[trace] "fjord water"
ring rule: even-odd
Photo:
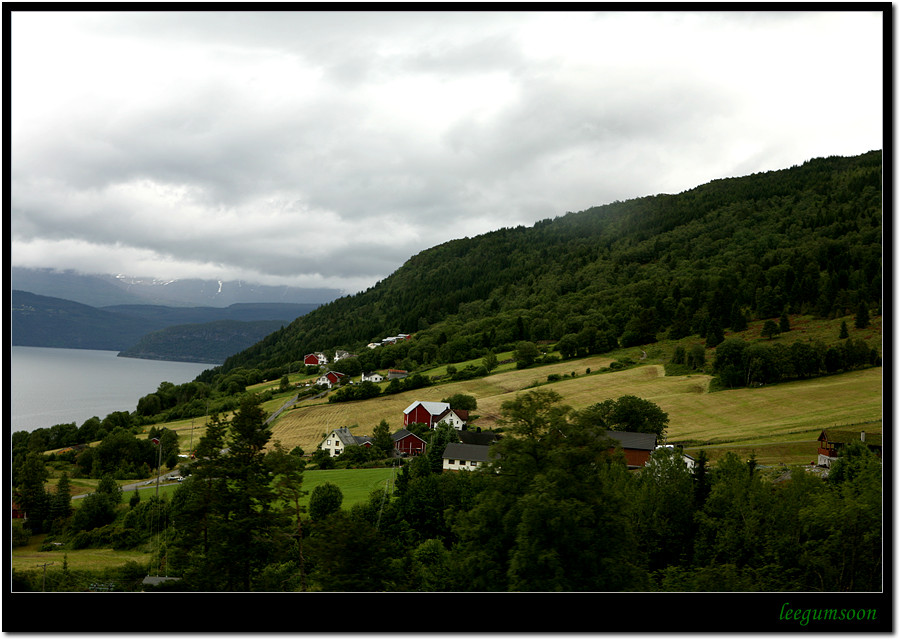
[[[10,346],[11,365],[8,371],[11,379],[10,397],[5,401],[11,404],[11,431],[29,431],[62,423],[74,422],[79,426],[93,415],[102,419],[114,411],[134,411],[140,398],[155,391],[163,381],[181,384],[192,380],[203,371],[216,365],[180,362],[160,361],[117,357],[117,351],[109,351]]]

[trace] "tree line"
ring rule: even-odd
[[[862,444],[847,446],[825,480],[800,468],[786,469],[778,479],[764,474],[753,458],[742,460],[730,452],[713,467],[702,453],[691,471],[678,451],[665,448],[653,452],[650,465],[637,472],[629,471],[605,431],[623,427],[617,405],[627,409],[632,400],[624,399],[578,412],[560,403],[560,397],[548,389],[534,389],[502,404],[502,422],[506,437],[493,444],[494,461],[480,471],[440,473],[426,454],[403,465],[391,496],[379,489],[364,503],[343,509],[340,488],[319,486],[304,507],[303,460],[273,443],[259,405],[248,395],[230,422],[216,420],[201,441],[191,475],[162,506],[164,529],[154,562],[164,563],[169,576],[180,576],[177,590],[226,591],[879,591],[882,587],[882,462]],[[650,430],[665,426],[666,418],[643,406],[646,415],[640,426]],[[142,517],[138,503],[126,515],[137,528]]]

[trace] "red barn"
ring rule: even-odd
[[[313,353],[305,355],[303,360],[305,365],[310,365],[314,366],[328,364],[328,359],[324,354],[320,353]]]
[[[406,429],[400,429],[391,436],[394,444],[394,449],[402,455],[418,455],[425,452],[426,442],[420,437]]]
[[[656,434],[650,433],[624,432],[608,431],[604,434],[617,441],[623,450],[626,460],[628,468],[639,468],[645,466],[649,460],[652,452],[656,447]]]
[[[426,424],[432,429],[439,422],[439,418],[450,409],[450,404],[442,402],[430,402],[416,401],[407,408],[404,412],[404,427],[414,423],[421,423]]]

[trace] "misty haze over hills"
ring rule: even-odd
[[[271,302],[303,304],[324,304],[341,296],[342,292],[336,289],[261,285],[242,281],[225,281],[194,279],[163,280],[108,274],[84,274],[71,270],[35,269],[12,267],[11,272],[11,288],[45,296],[60,298],[95,307],[130,304],[146,304],[193,307],[198,306],[227,307],[233,304]]]

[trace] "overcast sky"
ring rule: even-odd
[[[13,12],[11,18],[11,264],[169,279],[195,277],[332,288],[354,293],[389,275],[411,256],[444,241],[535,221],[627,198],[684,191],[714,179],[789,167],[814,157],[858,154],[883,147],[883,15],[878,12],[641,13],[521,12],[133,12]]]

